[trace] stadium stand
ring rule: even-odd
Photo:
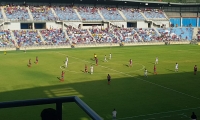
[[[84,20],[94,20],[99,21],[97,20],[102,20],[102,19],[98,13],[98,8],[89,6],[85,7],[87,6],[78,6],[80,7],[76,7],[78,11],[78,12],[80,15],[83,21]]]
[[[141,42],[141,40],[139,36],[136,31],[132,28],[124,28],[118,29],[120,28],[115,28],[114,30],[116,34],[116,35],[121,42],[129,43],[132,42]]]
[[[90,30],[90,31],[92,35],[96,41],[96,43],[117,43],[118,41],[117,37],[114,35],[114,31],[113,30],[108,28],[102,29],[101,29],[96,26],[95,26],[91,29]]]
[[[63,6],[59,5],[61,6],[53,6],[53,10],[54,10],[58,18],[56,19],[61,20],[68,21],[69,20],[80,21],[80,20],[74,10],[72,6],[71,5]]]
[[[18,20],[22,21],[26,20],[30,20],[30,18],[28,12],[28,11],[25,6],[15,5],[7,5],[5,6],[4,7],[4,12],[6,13],[7,19],[12,20]]]
[[[10,46],[14,46],[15,42],[16,41],[12,40],[11,34],[9,30],[0,30],[0,47]]]
[[[138,9],[128,8],[121,8],[118,10],[121,10],[125,16],[127,20],[132,20],[136,21],[141,20],[145,20],[145,19],[140,12],[142,12]]]
[[[44,40],[46,43],[47,44],[52,45],[50,44],[55,44],[60,45],[58,44],[63,44],[67,43],[65,33],[60,29],[48,29],[46,30],[41,30],[40,32],[42,36],[44,39]]]
[[[56,18],[52,12],[51,7],[47,6],[42,6],[32,5],[30,6],[29,7],[29,8],[32,14],[34,20],[50,21],[55,21],[56,19]]]
[[[36,30],[13,30],[14,36],[19,47],[22,46],[29,46],[38,44],[42,44],[42,41],[39,35],[38,36],[38,31]]]
[[[69,36],[70,42],[70,43],[77,44],[84,44],[93,43],[96,41],[92,39],[94,38],[90,35],[88,30],[86,29],[77,29],[70,26],[69,26],[66,31],[68,36]]]
[[[150,41],[154,41],[157,40],[157,39],[159,36],[155,30],[154,28],[137,28],[135,29],[139,36],[141,37],[142,41],[146,42]]]
[[[159,33],[160,33],[162,38],[168,40],[173,40],[177,41],[184,40],[192,40],[193,34],[193,28],[189,27],[182,27],[177,28],[165,28],[167,29],[163,28],[158,28]]]
[[[149,19],[166,19],[166,18],[162,10],[156,9],[145,9],[144,11],[144,15]]]
[[[118,11],[117,8],[113,7],[99,7],[99,9],[104,18],[104,19],[109,20],[115,21],[118,20],[124,20]]]

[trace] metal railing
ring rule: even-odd
[[[94,111],[85,103],[79,98],[76,96],[72,96],[70,97],[66,97],[50,98],[37,99],[27,100],[17,101],[1,102],[0,105],[0,109],[5,108],[19,107],[28,106],[38,105],[49,104],[56,104],[56,108],[58,115],[58,119],[61,120],[62,120],[62,103],[70,102],[74,102],[84,111],[94,120],[102,120],[102,118]]]

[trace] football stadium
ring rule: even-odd
[[[0,118],[4,120],[114,120],[196,120],[200,115],[200,74],[198,70],[200,63],[200,0],[64,0],[0,0],[0,11],[0,99]]]

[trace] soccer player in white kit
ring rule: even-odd
[[[178,72],[178,63],[176,63],[175,66],[175,72]]]
[[[147,76],[148,78],[147,73],[148,72],[146,68],[144,71],[144,75],[146,78]]]
[[[93,74],[93,66],[91,65],[90,69],[90,73]]]
[[[110,52],[109,57],[110,60],[112,56]]]
[[[68,56],[66,56],[66,60],[68,63]]]
[[[65,67],[67,68],[68,64],[68,57],[67,55],[65,63]]]
[[[107,59],[107,58],[105,54],[104,61],[104,62],[108,62]]]
[[[158,57],[156,57],[155,62],[155,64],[158,64]]]
[[[65,67],[66,69],[68,65],[68,61],[66,59],[65,63]]]

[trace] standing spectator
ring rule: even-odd
[[[194,112],[193,112],[191,116],[191,119],[193,120],[197,120],[197,117]]]
[[[58,118],[57,111],[55,109],[51,108],[47,108],[43,110],[42,109],[41,115],[40,115],[42,119],[40,120],[58,120]]]
[[[113,120],[116,120],[116,116],[117,112],[115,108],[112,112]]]
[[[108,74],[107,78],[108,82],[108,85],[110,85],[111,76]]]
[[[197,65],[195,65],[194,68],[194,75],[196,75],[197,71]]]

